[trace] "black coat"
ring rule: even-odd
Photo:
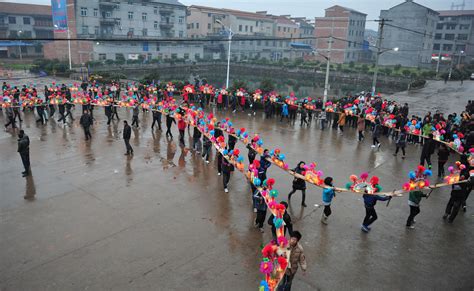
[[[299,178],[295,178],[293,181],[293,185],[292,185],[294,189],[299,190],[304,190],[306,189],[306,185],[305,180]],[[303,175],[304,170],[298,167],[293,170],[293,171],[298,174]]]
[[[424,144],[422,150],[422,155],[430,155],[434,153],[435,149],[435,141],[433,139],[429,138],[427,139],[425,139]]]
[[[92,117],[87,113],[86,113],[82,115],[80,119],[80,123],[84,128],[89,127],[90,127],[93,121],[92,122]]]
[[[21,154],[28,154],[29,152],[29,143],[30,145],[29,137],[25,134],[23,137],[18,139],[18,152]]]
[[[130,139],[131,137],[131,128],[128,124],[124,126],[123,133],[123,139]]]

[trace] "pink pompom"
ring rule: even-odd
[[[363,181],[364,180],[368,178],[369,174],[366,172],[365,172],[361,174],[360,177]]]
[[[324,171],[319,170],[316,172],[317,176],[322,177],[324,175],[323,172]]]
[[[449,166],[448,169],[449,172],[452,173],[454,169],[453,166]]]
[[[430,186],[430,182],[427,178],[425,181],[425,187],[429,187]]]

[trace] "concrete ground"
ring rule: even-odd
[[[255,290],[263,277],[259,274],[260,248],[271,239],[270,229],[266,225],[264,235],[254,228],[250,188],[242,174],[236,172],[232,175],[229,194],[223,193],[222,178],[217,176],[214,160],[208,166],[191,151],[177,144],[177,127],[173,128],[174,140],[168,141],[162,132],[150,130],[151,114],[140,116],[143,126],[133,130],[131,143],[135,151],[134,157],[124,157],[125,146],[121,138],[123,122],[115,122],[109,127],[105,124],[103,108],[97,108],[94,112],[97,122],[92,129],[93,141],[85,142],[78,122],[80,107],[74,111],[76,122],[65,127],[53,121],[43,126],[35,124],[32,113],[27,113],[23,127],[31,140],[32,177],[21,178],[22,165],[16,150],[16,133],[10,130],[0,132],[0,290],[191,290]],[[290,211],[296,229],[303,233],[302,242],[308,262],[308,273],[298,272],[293,285],[295,290],[435,290],[472,290],[474,286],[474,210],[469,206],[466,213],[460,213],[453,224],[445,224],[441,218],[450,195],[448,187],[434,191],[429,199],[423,199],[415,230],[406,230],[405,223],[409,210],[406,197],[393,199],[388,208],[384,202],[377,205],[379,217],[369,234],[362,233],[359,228],[365,213],[360,195],[340,193],[333,202],[333,213],[327,226],[320,224],[321,190],[308,184],[306,208],[300,206],[301,193],[293,195]],[[309,129],[264,119],[260,112],[255,115],[225,113],[236,125],[260,134],[268,148],[280,147],[292,168],[301,160],[308,162],[316,161],[325,174],[333,176],[336,185],[343,186],[349,181],[349,175],[367,171],[380,177],[384,190],[399,189],[406,180],[408,171],[416,167],[420,153],[420,148],[409,144],[407,159],[392,156],[394,145],[392,140],[383,137],[380,150],[371,149],[370,133],[362,143],[357,142],[355,130],[347,128],[343,136],[331,129],[322,131],[313,123]],[[267,175],[274,178],[282,200],[286,200],[291,187],[291,177],[272,166]],[[131,119],[130,111],[120,110],[121,118]],[[434,154],[434,173],[437,168]],[[433,100],[429,106],[438,106]],[[6,121],[2,114],[0,122]]]

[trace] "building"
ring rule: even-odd
[[[67,14],[70,38],[93,39],[97,38],[104,39],[130,39],[130,41],[119,42],[109,41],[71,41],[73,63],[83,64],[88,61],[109,59],[114,60],[118,58],[136,59],[139,54],[145,59],[164,58],[175,54],[162,53],[167,43],[159,43],[150,40],[155,38],[178,39],[187,37],[186,24],[186,6],[175,0],[141,0],[137,1],[121,0],[83,0],[79,1],[67,0],[68,6]],[[51,48],[45,56],[49,58],[68,59],[67,41],[57,41],[51,44]],[[68,32],[55,31],[55,38],[68,38]],[[196,54],[194,49],[187,54],[193,60]],[[183,58],[185,54],[180,48],[176,54]],[[183,47],[169,44],[172,47]]]
[[[358,62],[360,60],[363,48],[366,14],[359,12],[355,10],[337,5],[325,9],[325,17],[315,17],[315,24],[314,35],[316,38],[316,52],[327,55],[329,43],[329,36],[334,36],[331,51],[331,62],[338,63]],[[323,60],[325,59],[319,55],[318,59]]]
[[[381,10],[380,18],[390,20],[384,27],[381,45],[382,48],[390,49],[391,48],[398,48],[398,52],[392,51],[388,51],[380,55],[379,62],[380,65],[395,65],[399,64],[408,67],[424,67],[431,66],[431,57],[433,45],[435,29],[438,21],[438,12],[414,2],[411,0],[406,1],[387,10]]]
[[[299,29],[298,28],[299,33],[298,37],[301,38],[297,41],[303,43],[304,43],[313,47],[315,43],[314,36],[314,31],[315,27],[314,26],[309,20],[304,17],[293,17],[292,20],[298,25]]]
[[[0,2],[0,38],[8,38],[19,39],[14,42],[0,42],[0,57],[20,57],[24,58],[35,57],[41,57],[43,54],[43,47],[41,42],[22,41],[22,39],[39,38],[47,39],[53,37],[53,28],[51,12],[51,6],[43,5],[35,5],[14,3],[4,2]]]
[[[440,54],[441,56],[441,60],[445,60],[445,63],[450,63],[452,59],[456,63],[469,63],[472,59],[474,55],[474,45],[472,44],[474,39],[474,10],[451,10],[447,11],[438,11],[439,15],[439,20],[437,24],[434,36],[434,40],[432,57],[436,62]]]
[[[223,9],[193,5],[188,7],[187,28],[188,36],[192,38],[209,38],[217,40],[213,43],[209,42],[205,44],[205,58],[221,59],[225,58],[228,53],[228,47],[226,43],[229,27],[233,34],[233,40],[231,50],[232,60],[246,60],[263,59],[277,61],[286,58],[290,59],[302,57],[309,49],[293,46],[291,38],[296,38],[300,35],[299,25],[295,22],[287,15],[279,16],[269,15],[266,11],[250,12],[228,9]]]

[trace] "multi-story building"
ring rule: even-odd
[[[53,38],[53,28],[51,12],[51,6],[43,5],[35,5],[4,2],[0,2],[0,38],[13,38],[18,40],[10,43],[4,42],[0,45],[0,57],[19,57],[21,52],[21,57],[37,57],[43,55],[43,48],[40,42],[23,41],[22,39],[40,38],[45,39]]]
[[[84,63],[91,60],[100,60],[121,58],[130,59],[136,59],[137,55],[142,56],[146,59],[161,58],[173,58],[176,54],[179,59],[188,56],[192,60],[199,51],[194,50],[195,46],[190,46],[190,51],[185,53],[181,46],[169,45],[176,48],[176,52],[168,54],[165,48],[168,42],[159,43],[150,39],[162,38],[169,39],[187,38],[186,23],[186,6],[175,0],[141,0],[137,1],[121,0],[83,0],[79,1],[67,0],[68,6],[67,18],[68,17],[69,34],[71,38],[93,39],[97,38],[104,39],[130,39],[130,41],[119,42],[109,41],[94,42],[86,41],[71,41],[73,63]],[[66,42],[53,42],[51,52],[45,55],[50,58],[67,59],[67,52]],[[55,38],[67,38],[67,32],[55,32]]]
[[[284,38],[297,38],[299,35],[299,27],[297,23],[290,19],[291,15],[282,15],[280,16],[272,16],[272,17],[275,21],[275,29],[274,36]]]
[[[329,8],[325,9],[325,17],[315,17],[315,25],[314,34],[316,38],[316,50],[320,53],[326,55],[329,47],[329,37],[332,36],[333,38],[331,50],[331,62],[340,63],[356,62],[360,60],[363,49],[366,14],[357,11],[352,9],[336,5]],[[323,60],[319,55],[318,59]]]
[[[437,59],[441,53],[441,59],[446,59],[455,61],[455,63],[469,63],[472,59],[474,55],[474,46],[472,42],[474,39],[474,10],[450,10],[448,11],[439,11],[439,20],[436,26],[432,55],[437,61]]]
[[[298,37],[301,38],[297,41],[307,44],[311,46],[314,46],[315,42],[314,37],[314,31],[315,27],[314,26],[309,20],[304,17],[292,17],[294,18],[290,18],[299,26],[298,32],[299,30],[299,34]]]
[[[382,10],[379,18],[388,20],[387,24],[384,26],[381,47],[387,49],[394,48],[398,48],[398,51],[388,51],[380,55],[379,62],[380,65],[399,65],[410,67],[418,67],[431,66],[431,57],[436,24],[438,21],[438,12],[414,2],[410,0],[405,1],[387,10]]]

